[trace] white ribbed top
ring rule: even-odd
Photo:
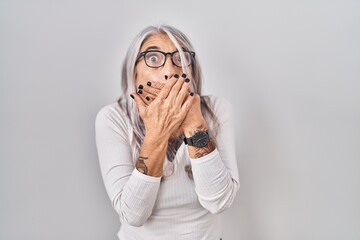
[[[216,138],[217,142],[217,148],[209,154],[197,159],[191,159],[188,153],[187,146],[183,143],[177,151],[174,161],[174,173],[167,177],[155,177],[144,175],[135,169],[132,151],[130,144],[132,137],[132,128],[129,121],[116,102],[103,107],[97,114],[95,123],[96,141],[101,172],[105,186],[113,207],[119,215],[121,223],[118,239],[125,240],[219,240],[221,236],[221,227],[219,213],[230,207],[239,188],[239,181],[235,150],[234,129],[230,102],[223,98],[210,96],[210,105],[220,122],[220,129]],[[193,173],[193,179],[189,178],[188,174],[185,170],[185,166],[191,164]],[[168,159],[164,164],[168,167]],[[212,125],[208,123],[210,130]]]

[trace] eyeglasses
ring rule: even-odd
[[[157,50],[149,50],[140,53],[138,58],[137,61],[139,61],[141,57],[144,57],[145,62],[148,67],[154,68],[158,68],[164,65],[167,59],[167,55],[170,54],[172,63],[176,66],[178,67],[182,67],[182,62],[179,51],[169,52],[165,52],[167,53]],[[184,50],[183,51],[184,55],[183,64],[184,66],[188,66],[192,64],[194,60],[195,54],[195,52]]]

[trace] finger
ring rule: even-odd
[[[157,89],[146,85],[147,86],[143,85],[139,85],[138,88],[139,89],[143,91],[144,93],[145,94],[149,96],[150,97],[155,98],[160,92],[161,91]]]
[[[194,97],[194,93],[190,92],[186,92],[185,95],[185,96],[182,102],[181,103],[180,107],[182,107],[188,99],[188,98],[193,97]]]
[[[186,78],[183,85],[182,86],[176,98],[175,103],[176,101],[177,106],[181,106],[185,100],[189,95],[190,93],[189,88],[190,90],[190,81],[192,81],[188,78]]]
[[[160,82],[152,81],[148,81],[146,85],[150,87],[152,87],[156,89],[161,90],[164,86],[165,84]]]
[[[185,112],[186,115],[187,113],[194,102],[195,96],[194,98],[194,93],[190,92],[192,93],[188,94],[188,95],[181,107],[181,110]]]
[[[159,90],[161,90],[164,86],[165,84],[160,82],[154,81],[148,81],[147,84],[147,86],[151,86]],[[171,75],[170,78],[172,77],[179,78],[179,75],[175,73],[176,74]]]
[[[189,85],[190,79],[186,78],[186,74],[182,74],[178,81],[173,87],[170,93],[169,94],[169,98],[175,99],[173,100],[176,101],[178,95],[184,84],[185,84]],[[182,97],[182,101],[185,96],[183,93]],[[185,87],[189,87],[187,86],[185,85]],[[180,103],[181,105],[181,101]]]
[[[177,83],[178,79],[175,75],[171,77],[167,80],[167,81],[162,89],[161,88],[159,95],[158,93],[158,98],[163,99],[167,98],[174,85]]]
[[[176,82],[172,88],[170,94],[169,92],[168,98],[170,98],[174,100],[174,102],[176,98],[183,84],[184,84],[185,78],[181,77],[180,77],[177,82]],[[187,75],[182,75],[185,76]]]
[[[134,93],[133,92],[130,96],[133,98],[138,108],[140,114],[141,114],[145,111],[146,107],[146,105],[139,95]]]
[[[157,97],[155,96],[150,96],[150,94],[149,94],[142,89],[139,89],[137,92],[141,99],[147,107],[155,98]]]

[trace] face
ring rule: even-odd
[[[175,74],[181,75],[183,72],[182,68],[177,66],[172,63],[170,54],[166,56],[166,61],[164,65],[158,68],[152,68],[147,66],[143,57],[139,60],[135,68],[135,82],[136,86],[141,84],[145,86],[148,81],[165,83],[167,80]],[[166,34],[159,33],[151,36],[143,42],[140,52],[148,50],[157,50],[165,52],[173,52],[177,50],[175,46]],[[190,66],[186,68],[186,73],[191,73]]]

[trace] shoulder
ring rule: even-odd
[[[124,112],[120,107],[118,103],[119,102],[115,102],[104,106],[99,109],[96,115],[95,122],[96,127],[97,129],[106,128],[111,128],[115,130],[120,130],[118,129],[126,130],[127,128],[129,119],[128,118]]]
[[[104,106],[99,109],[96,115],[96,120],[100,120],[105,118],[112,119],[116,118],[117,117],[122,115],[121,112],[119,105],[117,102],[115,102]]]

